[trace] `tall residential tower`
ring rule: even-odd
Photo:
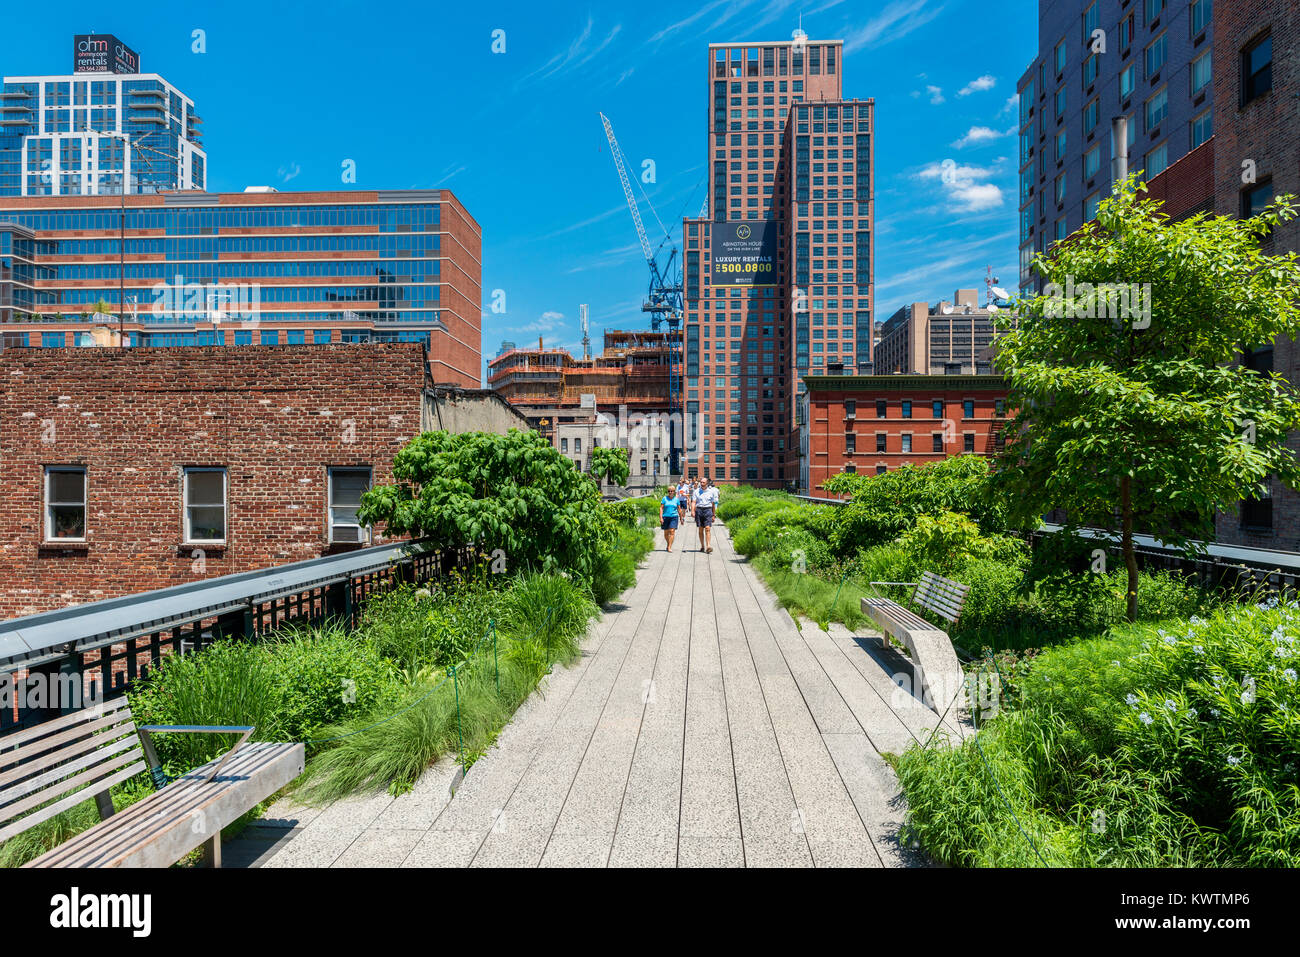
[[[140,72],[140,56],[112,35],[93,34],[75,36],[73,73],[4,77],[0,92],[0,196],[57,196],[114,194],[131,193],[206,189],[206,154],[201,146],[200,120],[192,100],[159,75]]]
[[[685,369],[687,392],[687,469],[727,481],[778,487],[793,481],[798,473],[796,402],[803,374],[865,370],[871,368],[874,101],[843,99],[843,41],[811,41],[801,31],[785,42],[710,45],[707,56],[710,217],[685,221]]]

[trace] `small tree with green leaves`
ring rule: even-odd
[[[1300,476],[1296,453],[1285,445],[1289,433],[1300,428],[1300,402],[1293,387],[1277,375],[1257,373],[1238,364],[1239,353],[1300,335],[1300,265],[1294,252],[1274,257],[1261,252],[1260,240],[1274,224],[1294,218],[1297,211],[1286,196],[1258,217],[1242,220],[1199,214],[1175,223],[1159,212],[1157,201],[1140,199],[1132,177],[1101,203],[1097,218],[1034,263],[1046,282],[1043,295],[1020,302],[1016,321],[1000,321],[997,364],[1010,380],[1016,409],[994,483],[1026,521],[1054,507],[1067,509],[1072,523],[1119,524],[1124,561],[1128,572],[1127,616],[1136,619],[1138,571],[1133,537],[1139,524],[1175,546],[1190,547],[1193,537],[1210,537],[1216,512],[1260,494],[1271,476],[1294,488]]]
[[[389,534],[428,538],[445,547],[473,546],[488,560],[503,558],[508,569],[530,568],[548,572],[564,571],[589,582],[600,558],[612,546],[614,523],[601,511],[599,489],[539,433],[511,429],[508,434],[427,432],[416,437],[394,457],[394,484],[374,487],[363,495],[359,518],[364,524],[383,523]]]
[[[619,486],[626,485],[630,472],[628,450],[615,447],[597,447],[592,450],[590,472],[600,480]]]

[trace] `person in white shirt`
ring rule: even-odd
[[[717,489],[706,476],[702,481],[700,488],[695,492],[694,501],[695,516],[699,534],[700,552],[712,553],[711,538],[711,529],[714,519],[715,510],[719,500],[719,494]]]

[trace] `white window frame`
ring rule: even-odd
[[[224,545],[229,539],[229,481],[227,468],[223,466],[201,467],[184,467],[182,485],[182,513],[184,537],[185,544],[208,545]],[[222,489],[223,537],[218,539],[201,539],[193,537],[191,525],[191,509],[196,507],[203,508],[215,507],[211,505],[192,506],[190,502],[190,476],[194,474],[219,472],[222,477]]]
[[[368,466],[333,466],[327,468],[327,511],[326,515],[328,539],[330,544],[351,544],[368,545],[372,541],[372,528],[366,525],[335,522],[334,513],[334,476],[339,473],[364,473],[366,477],[366,486],[367,490],[373,487],[373,468]],[[358,528],[358,534],[356,540],[339,540],[335,534],[335,528]]]
[[[87,498],[88,490],[87,469],[83,466],[46,466],[44,470],[44,541],[49,542],[85,542],[88,531],[88,511]],[[55,506],[77,505],[81,506],[83,513],[83,536],[54,536],[53,510]],[[72,502],[56,502],[52,500],[51,485],[51,476],[57,473],[61,474],[78,473],[82,476],[82,498],[80,503]]]

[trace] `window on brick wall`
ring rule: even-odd
[[[227,534],[227,475],[225,467],[197,467],[184,469],[184,530],[186,543],[225,543]]]
[[[1273,529],[1273,514],[1271,493],[1265,491],[1261,497],[1242,500],[1240,504],[1240,524],[1243,528],[1266,529]]]
[[[1265,35],[1243,50],[1241,56],[1241,106],[1271,90],[1271,68],[1272,64],[1271,45],[1271,35]]]
[[[45,469],[45,536],[47,541],[84,541],[86,537],[86,470],[81,467],[52,466]]]
[[[329,473],[329,542],[334,543],[370,543],[370,529],[360,524],[358,517],[362,494],[371,487],[371,468],[330,468]]]
[[[975,435],[968,433],[963,435],[963,442],[964,452],[969,453],[975,452]]]
[[[937,452],[944,452],[944,443],[942,433],[932,433],[932,451]]]

